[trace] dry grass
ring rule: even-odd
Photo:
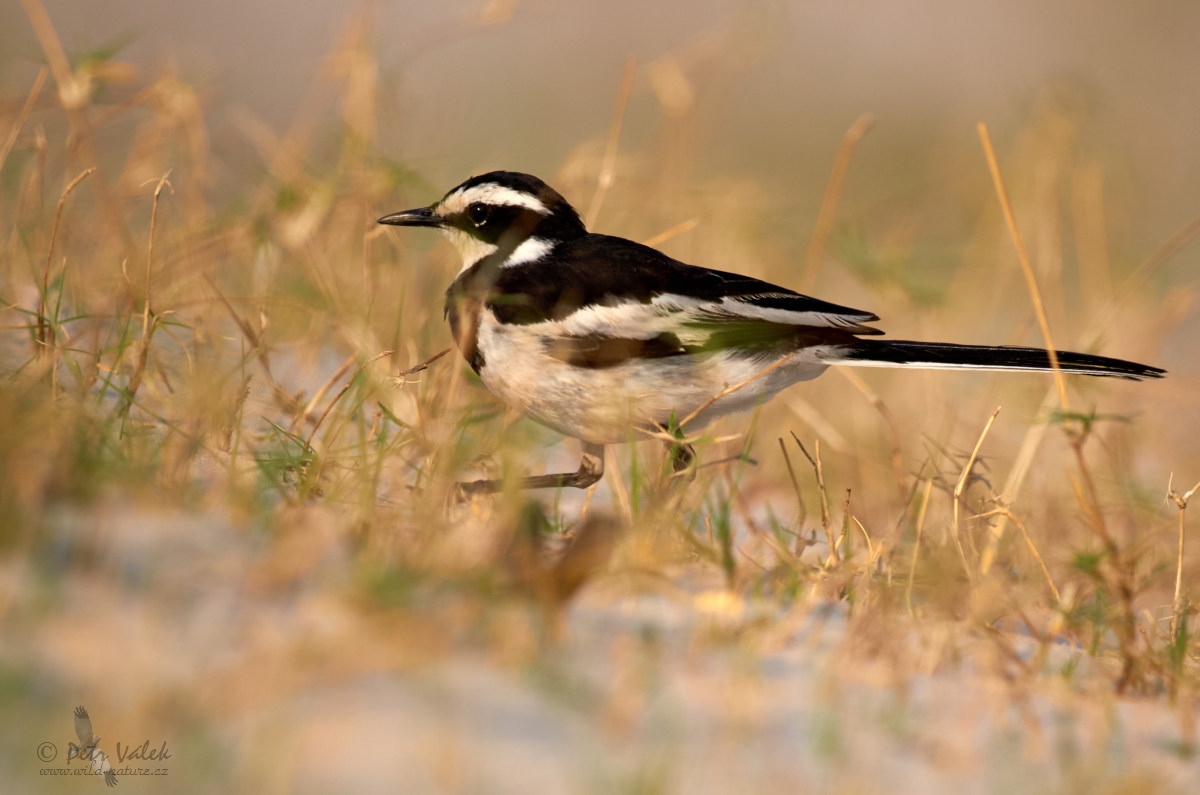
[[[1185,541],[1188,493],[1163,500],[1173,474],[1190,482],[1200,470],[1195,385],[1182,377],[1146,385],[981,375],[874,373],[801,385],[760,411],[704,429],[694,478],[674,477],[659,440],[627,444],[594,494],[513,494],[456,505],[450,484],[478,468],[509,476],[573,466],[555,437],[499,407],[447,346],[440,296],[453,270],[447,251],[418,236],[374,226],[380,213],[429,201],[441,190],[382,153],[375,137],[383,96],[366,22],[351,24],[322,76],[340,86],[337,109],[311,109],[281,138],[247,117],[240,126],[261,160],[235,167],[209,144],[203,94],[169,70],[143,83],[110,58],[68,60],[37,0],[25,2],[51,68],[0,104],[0,417],[0,620],[6,774],[23,790],[59,791],[60,780],[41,776],[32,750],[45,738],[65,749],[72,706],[85,702],[102,737],[169,740],[172,791],[572,789],[639,792],[797,788],[871,792],[910,774],[912,790],[1164,791],[1194,785],[1198,645],[1190,628],[1198,560]],[[895,335],[1029,341],[1034,312],[1007,238],[1011,227],[1049,257],[1026,268],[1043,332],[1059,342],[1172,367],[1164,352],[1190,311],[1194,281],[1166,278],[1163,267],[1193,240],[1195,225],[1141,258],[1082,259],[1060,231],[1069,224],[1090,244],[1111,225],[1102,195],[1078,198],[1079,179],[1099,192],[1103,157],[1062,155],[1054,107],[1037,110],[999,166],[1007,182],[1003,221],[980,153],[974,225],[940,231],[971,257],[934,283],[877,268],[876,260],[916,262],[921,254],[911,216],[859,236],[836,220],[852,153],[870,120],[857,121],[838,156],[803,274],[752,219],[769,201],[750,186],[720,182],[677,191],[690,120],[682,65],[629,63],[610,129],[597,131],[552,181],[610,230],[712,255],[689,258],[794,284],[879,312]],[[663,104],[664,172],[620,154],[618,138],[631,88],[647,80]],[[670,194],[674,219],[653,230],[637,221]],[[1050,179],[1032,168],[1060,158]]]

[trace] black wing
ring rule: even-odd
[[[585,306],[660,302],[710,315],[715,320],[726,318],[798,326],[842,328],[855,334],[876,334],[880,331],[859,324],[879,320],[876,315],[823,301],[747,276],[688,265],[641,244],[618,237],[590,234],[578,239],[559,243],[547,258],[501,270],[491,288],[486,302],[503,324],[529,324],[564,319]]]

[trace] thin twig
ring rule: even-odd
[[[978,131],[1008,229],[1013,240],[1019,262],[1029,290],[1033,307],[1046,345],[1058,392],[1061,407],[1064,412],[1069,411],[1069,402],[1064,377],[1060,367],[1057,352],[1052,339],[1048,320],[1039,288],[1002,178],[986,124],[979,122],[977,126]]]

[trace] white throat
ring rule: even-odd
[[[461,230],[451,227],[443,227],[440,231],[446,237],[459,253],[462,259],[460,273],[482,259],[498,250],[498,246],[483,241]]]
[[[473,265],[480,260],[498,251],[498,246],[483,241],[461,230],[451,227],[447,227],[440,230],[460,254],[462,261],[460,273]],[[519,244],[500,267],[509,267],[535,261],[543,257],[553,250],[555,243],[540,237],[531,237]]]

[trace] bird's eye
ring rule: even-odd
[[[487,205],[482,203],[473,203],[467,209],[467,213],[472,222],[478,227],[483,225],[487,220],[492,209]]]

